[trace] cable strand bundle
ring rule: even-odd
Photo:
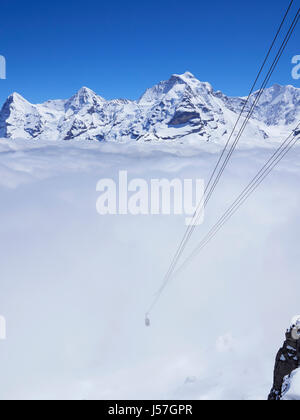
[[[168,270],[163,280],[162,285],[156,294],[154,300],[146,314],[147,318],[159,299],[162,293],[173,276],[177,265],[186,247],[186,246],[194,231],[198,220],[201,215],[202,209],[206,207],[219,182],[222,175],[225,170],[232,155],[260,99],[293,33],[296,27],[300,17],[300,9],[298,9],[294,18],[267,73],[258,91],[255,96],[255,100],[250,107],[244,120],[237,134],[235,139],[228,150],[231,140],[248,105],[253,94],[256,85],[261,75],[280,33],[292,6],[294,0],[292,0],[289,5],[270,47],[253,85],[246,100],[230,135],[214,168],[205,189],[203,198],[198,205],[193,217],[192,223],[187,229],[179,246],[172,260]],[[176,274],[184,268],[190,260],[191,255],[175,273]],[[202,243],[212,233],[211,230],[201,243],[201,247],[206,245],[206,241]],[[289,148],[280,160],[281,160],[290,149]],[[290,137],[282,144],[283,149],[285,143]],[[259,176],[264,167],[257,175]],[[267,165],[272,158],[265,164]],[[255,177],[248,186],[254,181]],[[273,156],[279,151],[278,149]],[[246,191],[244,190],[241,195]]]

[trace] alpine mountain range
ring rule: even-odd
[[[114,100],[106,100],[88,88],[84,87],[68,100],[50,100],[41,104],[32,104],[17,93],[10,95],[2,107],[0,114],[0,138],[38,140],[61,140],[68,141],[83,140],[115,142],[180,141],[191,139],[195,142],[211,142],[223,144],[227,139],[246,101],[247,97],[230,97],[219,91],[215,91],[209,83],[201,82],[190,73],[189,71],[181,75],[172,75],[169,80],[161,82],[149,89],[137,100],[118,99]],[[300,89],[290,85],[286,86],[275,85],[265,90],[248,124],[244,135],[248,142],[266,143],[290,133],[300,119]],[[244,116],[257,95],[257,91],[251,95]]]

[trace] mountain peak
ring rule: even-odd
[[[170,95],[176,97],[181,97],[186,94],[194,96],[199,95],[207,95],[213,92],[212,86],[207,82],[202,82],[197,79],[191,72],[187,71],[182,74],[173,74],[169,79],[162,82],[149,89],[143,94],[139,100],[139,103],[149,103],[160,100],[166,95]]]
[[[210,93],[213,91],[212,85],[210,83],[206,82],[202,82],[195,77],[191,72],[187,71],[185,73],[181,74],[175,74],[171,77],[170,81],[173,77],[179,79],[185,83],[193,89],[191,90],[196,90],[198,94],[199,93],[206,91]]]
[[[8,98],[11,102],[16,102],[29,103],[25,98],[18,93],[17,92],[13,92]]]
[[[196,78],[191,72],[187,71],[185,73],[181,74],[173,74],[172,77],[177,77],[187,81],[192,79],[196,79]]]
[[[24,112],[26,110],[30,111],[32,107],[30,103],[24,98],[19,94],[17,92],[13,92],[7,99],[4,104],[2,108],[1,112],[8,114],[10,108],[18,109]]]
[[[85,86],[81,87],[77,92],[76,95],[80,96],[81,95],[96,95],[96,93],[92,90],[89,88]]]
[[[84,87],[81,88],[66,102],[65,107],[66,110],[70,110],[76,111],[87,105],[90,106],[97,105],[105,101],[102,97],[98,96],[94,91],[84,86]]]

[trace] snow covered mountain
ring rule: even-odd
[[[52,100],[36,105],[30,103],[17,93],[13,93],[5,102],[0,113],[0,137],[13,139],[17,138],[59,140],[74,140],[72,139],[124,142],[128,141],[181,140],[191,138],[195,141],[212,141],[218,143],[226,140],[246,99],[237,97],[228,97],[219,91],[215,91],[209,83],[200,82],[190,72],[180,75],[173,75],[169,80],[161,82],[148,90],[136,101],[120,99],[107,101],[86,87],[81,88],[70,100]],[[245,134],[249,141],[263,141],[284,135],[292,129],[300,118],[300,89],[290,86],[275,85],[265,91],[255,112],[246,129]],[[250,101],[254,101],[255,92]]]

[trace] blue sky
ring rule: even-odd
[[[214,87],[230,95],[246,95],[290,0],[253,0],[249,3],[235,0],[200,1],[196,0],[174,1],[169,0],[135,1],[131,0],[107,2],[97,0],[73,1],[54,1],[48,2],[15,0],[1,3],[0,55],[5,55],[7,62],[7,80],[0,80],[0,104],[14,90],[33,102],[39,102],[52,98],[68,98],[82,86],[88,86],[107,99],[118,97],[137,99],[145,89],[175,73],[182,73],[188,70],[201,80],[210,82]],[[300,82],[291,78],[291,58],[300,53],[299,37],[300,23],[273,77],[271,83],[290,84],[300,87]],[[295,0],[294,11],[299,7],[299,0]]]

